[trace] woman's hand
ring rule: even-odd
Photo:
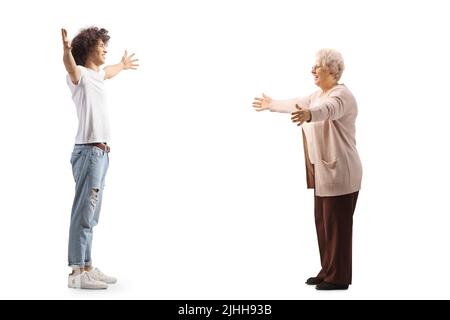
[[[308,122],[311,120],[311,111],[310,113],[309,109],[305,109],[298,106],[298,104],[296,104],[296,108],[298,111],[292,113],[291,119],[293,123],[298,123],[298,127],[299,126],[305,122],[305,121]]]
[[[266,96],[263,92],[262,97],[263,98],[257,97],[255,97],[252,105],[255,110],[256,111],[258,112],[262,111],[267,110],[269,109],[272,102],[272,99],[268,96]]]

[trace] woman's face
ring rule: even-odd
[[[316,64],[312,67],[312,71],[311,71],[314,77],[314,81],[316,85],[322,88],[323,88],[329,83],[333,80],[333,78],[331,74],[327,68],[323,66],[321,66],[319,62],[316,61]]]

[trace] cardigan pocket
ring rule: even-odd
[[[336,165],[339,159],[337,157],[337,159],[330,161],[326,161],[321,159],[321,162],[327,167],[331,169],[337,168],[336,167]]]
[[[317,168],[316,175],[317,173],[318,182],[321,184],[340,184],[343,182],[343,178],[344,174],[342,166],[342,160],[341,162],[338,157],[336,160],[326,161],[321,159]]]

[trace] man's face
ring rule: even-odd
[[[97,65],[99,66],[104,64],[107,51],[106,48],[107,46],[104,44],[102,40],[98,40],[97,46],[96,46],[91,54],[92,61]]]

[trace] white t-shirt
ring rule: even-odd
[[[105,74],[104,70],[96,71],[82,66],[78,66],[81,72],[79,83],[75,86],[67,74],[67,83],[71,91],[73,100],[76,106],[77,114],[79,122],[78,130],[75,143],[78,144],[110,142],[110,133],[108,112],[106,102],[104,83]]]

